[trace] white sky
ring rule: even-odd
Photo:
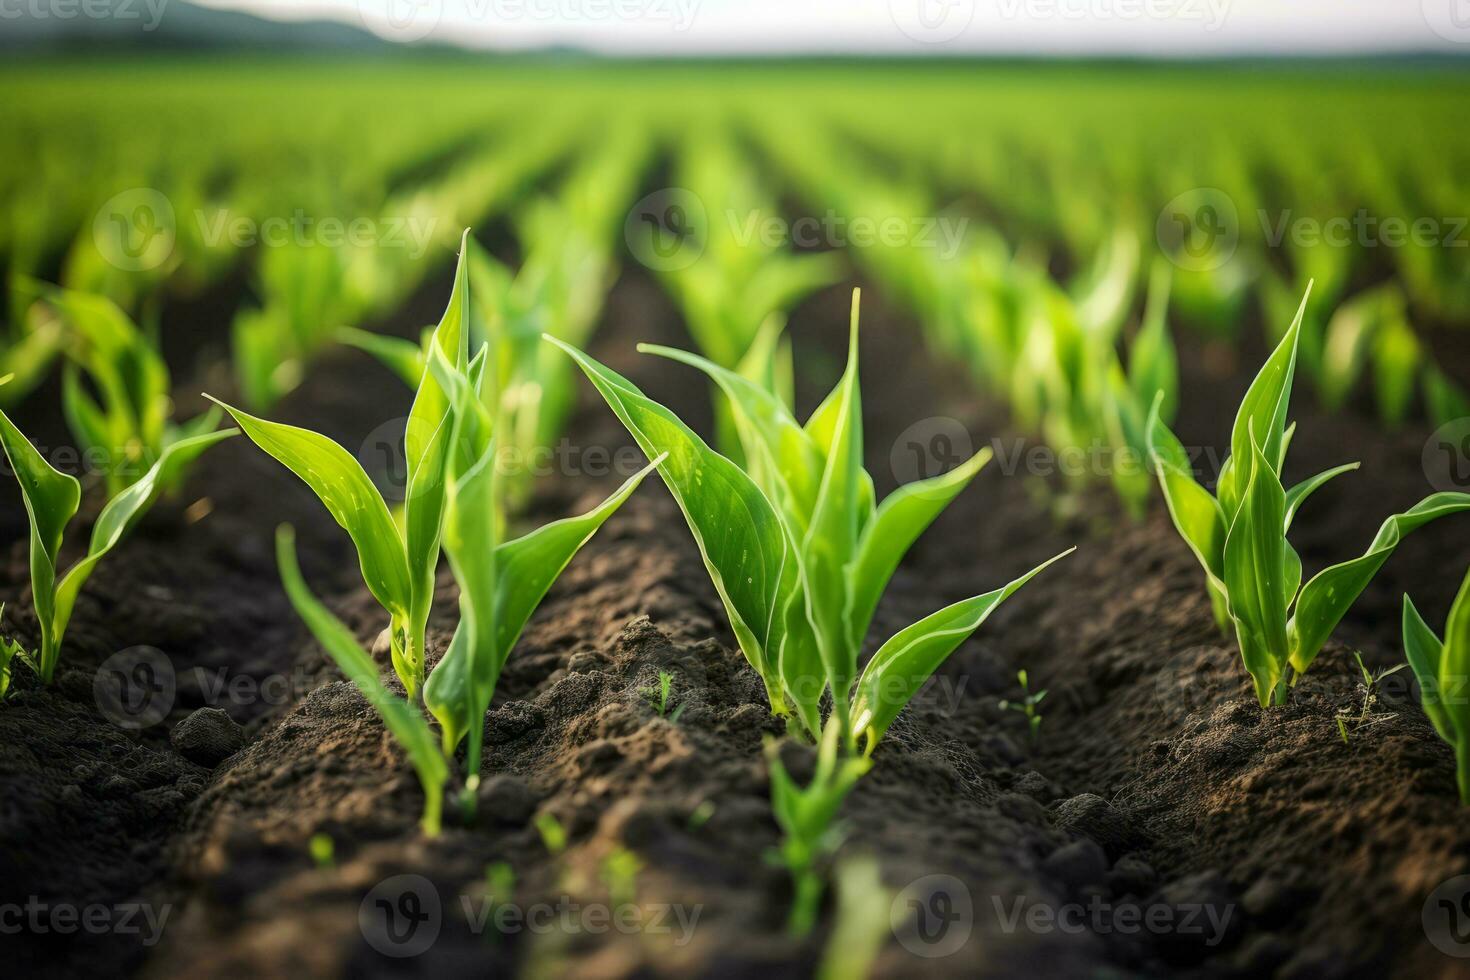
[[[409,41],[427,38],[478,47],[510,49],[565,45],[621,54],[698,54],[802,52],[1128,54],[1330,53],[1437,49],[1470,53],[1470,0],[804,0],[199,0],[209,6],[245,9],[281,19],[330,18],[365,25],[390,38]]]

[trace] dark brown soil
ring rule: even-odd
[[[6,938],[17,975],[257,976],[261,975],[810,976],[833,916],[806,942],[784,937],[788,879],[764,858],[779,836],[770,812],[762,738],[781,734],[732,638],[681,517],[660,484],[647,483],[567,569],[513,653],[494,702],[479,820],[427,841],[415,831],[422,796],[410,768],[361,696],[341,679],[289,612],[268,550],[276,522],[296,524],[308,577],[368,645],[385,623],[360,583],[348,544],[306,490],[242,439],[211,453],[180,502],[156,513],[92,581],[69,634],[63,677],[50,692],[23,688],[0,709],[0,902],[144,903],[169,912],[161,943],[113,930],[96,937],[27,931]],[[910,935],[885,942],[879,976],[1461,976],[1466,970],[1427,942],[1420,910],[1439,883],[1470,871],[1470,831],[1455,800],[1451,758],[1401,684],[1389,688],[1374,722],[1341,743],[1333,713],[1358,703],[1350,648],[1375,667],[1399,662],[1398,601],[1407,588],[1430,620],[1442,621],[1470,550],[1470,520],[1448,520],[1409,539],[1346,621],[1288,708],[1258,710],[1234,650],[1213,627],[1199,571],[1160,510],[1132,525],[1098,491],[1060,520],[1037,491],[1042,480],[992,464],[911,553],[879,611],[872,642],[947,602],[988,589],[1075,542],[1080,551],[1030,584],[949,660],[933,688],[899,719],[845,809],[845,855],[872,854],[892,892],[947,874],[949,896],[969,896],[969,940],[950,956]],[[907,478],[906,443],[953,418],[978,442],[1008,434],[1003,415],[916,342],[917,329],[867,291],[862,352],[869,464],[882,491]],[[1382,517],[1426,492],[1415,436],[1384,434],[1363,418],[1314,416],[1302,400],[1294,461],[1305,473],[1356,456],[1365,468],[1315,497],[1299,520],[1298,546],[1310,571],[1362,550]],[[614,292],[593,352],[708,432],[708,398],[697,377],[632,352],[638,339],[687,344],[674,311],[646,277],[629,273]],[[278,414],[310,423],[352,447],[405,408],[409,396],[359,354],[329,356]],[[139,643],[155,645],[171,660],[179,691],[164,722],[129,734],[98,713],[92,678],[109,655]],[[1187,345],[1185,443],[1221,444],[1250,367]],[[836,378],[848,295],[833,288],[793,316],[806,407]],[[245,747],[211,770],[175,753],[166,733],[202,704],[218,704],[245,726]],[[535,521],[588,507],[622,476],[568,471],[543,481]],[[561,916],[548,928],[500,928],[484,922],[487,870],[502,862],[514,870],[513,907]],[[575,449],[625,447],[626,435],[587,388],[568,435]],[[632,853],[641,929],[609,928],[594,911],[616,900],[608,860]],[[1038,742],[1000,705],[1021,666],[1048,693]],[[28,638],[23,542],[15,542],[0,587]],[[428,915],[402,944],[383,931],[378,902]],[[454,624],[454,587],[446,574],[429,642],[437,656]],[[677,717],[660,717],[647,694],[661,669],[671,672]],[[535,823],[549,813],[566,829],[566,851],[552,855]],[[207,495],[214,510],[186,528],[186,506]],[[331,837],[333,860],[313,862],[312,836]]]

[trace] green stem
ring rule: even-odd
[[[809,868],[793,873],[794,889],[793,902],[787,919],[787,930],[789,935],[796,938],[806,937],[815,926],[822,896],[823,886],[821,878]]]
[[[1470,737],[1460,738],[1455,746],[1457,766],[1457,781],[1461,803],[1466,806],[1470,806]]]

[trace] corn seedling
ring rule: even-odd
[[[1028,735],[1033,744],[1039,740],[1039,733],[1043,718],[1037,708],[1048,692],[1044,690],[1034,693],[1030,692],[1028,672],[1023,669],[1017,672],[1017,679],[1023,693],[1021,701],[1003,699],[998,703],[1001,710],[1011,710],[1019,712],[1027,719]]]
[[[1407,661],[1420,685],[1423,710],[1439,736],[1454,748],[1457,766],[1457,783],[1462,804],[1470,806],[1470,701],[1466,701],[1467,679],[1470,675],[1470,573],[1467,574],[1450,610],[1442,640],[1424,621],[1408,596],[1404,598],[1403,637]]]
[[[53,680],[64,637],[79,592],[103,558],[115,548],[139,522],[167,485],[176,482],[183,470],[210,446],[237,433],[232,429],[196,435],[168,443],[142,477],[108,500],[93,526],[87,553],[62,575],[58,565],[63,536],[80,505],[81,485],[75,478],[53,468],[5,414],[0,411],[0,442],[22,492],[30,529],[29,562],[33,601],[40,626],[40,647],[28,654],[16,649],[13,654],[33,669],[44,685]]]
[[[325,436],[300,428],[262,419],[221,402],[248,437],[304,481],[347,532],[357,550],[363,578],[373,596],[390,615],[390,646],[393,666],[411,701],[418,701],[424,680],[424,638],[440,549],[446,503],[446,469],[451,428],[449,396],[432,371],[422,374],[405,429],[407,472],[402,529],[394,521],[384,499],[353,455]],[[469,295],[465,260],[462,253],[449,305],[426,346],[439,349],[459,371],[468,371]]]
[[[1285,537],[1299,509],[1310,494],[1336,476],[1356,468],[1356,463],[1335,467],[1285,489],[1280,477],[1293,429],[1286,424],[1301,321],[1309,292],[1292,324],[1247,391],[1231,432],[1231,453],[1223,465],[1213,495],[1196,481],[1183,446],[1158,416],[1157,405],[1147,426],[1153,463],[1174,524],[1204,568],[1213,608],[1220,626],[1231,625],[1261,706],[1283,703],[1293,679],[1306,671],[1346,612],[1406,534],[1438,518],[1470,509],[1470,493],[1433,493],[1405,512],[1387,518],[1363,556],[1325,568],[1302,586],[1302,562]]]
[[[656,463],[636,474],[593,510],[507,541],[496,466],[495,403],[499,391],[488,380],[489,351],[484,347],[467,360],[467,326],[471,295],[463,252],[450,303],[424,350],[427,363],[410,413],[405,439],[409,476],[401,530],[356,458],[331,440],[310,431],[262,420],[230,407],[247,435],[311,486],[356,545],[363,579],[390,617],[390,655],[408,699],[398,698],[382,684],[372,660],[340,622],[311,595],[297,569],[292,533],[284,527],[278,535],[278,558],[289,597],[324,648],[373,703],[412,758],[427,797],[423,827],[430,834],[438,832],[448,767],[461,743],[467,741],[464,806],[472,808],[480,770],[485,716],[503,665],[531,615],[572,557],[622,504]],[[432,673],[425,675],[424,636],[441,545],[460,589],[460,620],[447,649]],[[414,706],[421,702],[439,723],[439,746],[429,760],[423,743],[433,732]]]
[[[683,511],[745,656],[763,680],[773,713],[786,717],[815,741],[822,729],[818,703],[828,689],[843,744],[851,752],[862,735],[870,754],[898,714],[949,654],[1045,564],[995,591],[956,603],[904,629],[884,643],[859,675],[858,655],[881,594],[909,546],[991,457],[988,447],[947,474],[905,486],[876,506],[872,478],[862,468],[862,438],[857,356],[857,300],[855,290],[847,367],[837,386],[803,427],[771,391],[703,358],[668,348],[640,347],[706,371],[726,395],[739,429],[746,469],[713,451],[668,409],[644,396],[634,385],[576,349],[563,344],[648,456],[667,455],[658,471]]]

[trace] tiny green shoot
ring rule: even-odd
[[[684,705],[680,704],[674,711],[672,715],[668,715],[669,701],[674,675],[667,671],[660,671],[658,676],[659,682],[657,687],[646,688],[643,692],[648,698],[660,717],[668,717],[670,721],[676,722],[682,713]]]
[[[617,906],[631,905],[635,902],[637,891],[637,877],[645,865],[637,855],[625,847],[620,845],[614,847],[605,855],[600,863],[599,876],[607,888],[612,905]]]
[[[312,835],[308,842],[308,850],[314,865],[319,869],[329,869],[335,866],[335,847],[333,838],[325,832],[319,832]]]
[[[533,822],[545,848],[550,855],[557,856],[564,852],[568,842],[568,838],[564,827],[556,816],[549,811],[542,811],[536,815]]]
[[[1038,741],[1043,718],[1037,708],[1047,693],[1046,689],[1033,694],[1030,690],[1028,672],[1022,668],[1016,675],[1023,694],[1022,700],[1018,701],[1003,699],[998,703],[1001,710],[1013,710],[1023,714],[1027,721],[1029,738],[1034,745]]]

